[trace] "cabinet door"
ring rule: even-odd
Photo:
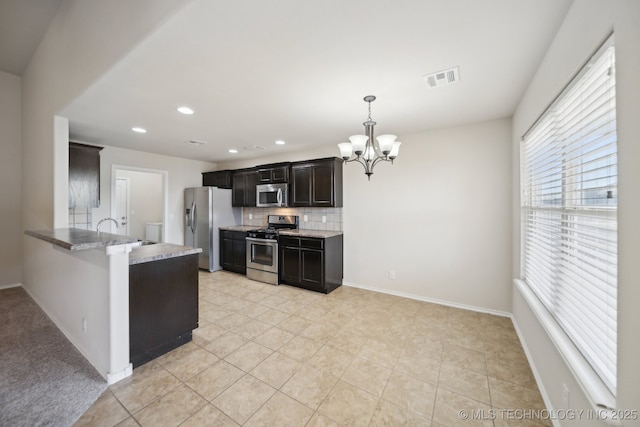
[[[272,181],[272,169],[261,169],[257,171],[258,177],[258,181],[260,184],[271,183]]]
[[[256,194],[256,186],[258,183],[258,175],[257,171],[251,171],[246,173],[245,186],[245,201],[243,206],[250,207],[256,207],[256,203],[257,199]]]
[[[244,206],[244,203],[246,184],[245,174],[240,172],[238,173],[234,173],[232,177],[232,206],[236,207],[240,207]]]
[[[280,252],[280,279],[284,282],[294,285],[300,284],[300,247],[282,246]]]
[[[246,273],[246,239],[245,241],[246,233],[240,233],[236,235],[233,241],[233,263],[236,271],[240,273]]]
[[[203,186],[212,186],[220,188],[230,189],[232,188],[231,177],[231,171],[227,170],[220,171],[208,172],[202,173],[203,176],[202,183]]]
[[[103,147],[97,147],[74,143],[69,143],[69,177],[68,175],[69,208],[95,208],[99,207],[100,199],[100,151]]]
[[[292,167],[292,184],[291,195],[292,197],[291,206],[312,206],[311,201],[311,189],[312,167],[308,164],[303,166],[298,166]]]
[[[258,171],[252,170],[250,171],[245,171],[234,173],[232,179],[232,206],[239,207],[256,207],[256,187],[259,178]]]
[[[272,173],[271,178],[273,183],[284,183],[288,182],[288,175],[289,167],[287,166],[280,166],[282,167],[277,167],[272,169]]]
[[[334,170],[333,163],[315,164],[312,169],[312,194],[312,198],[311,202],[312,206],[325,207],[330,207],[335,205],[334,176]]]
[[[324,291],[324,251],[320,250],[301,248],[300,251],[300,284],[307,289],[319,291]]]
[[[226,270],[233,271],[234,260],[233,249],[233,244],[234,240],[230,238],[221,238],[220,243],[220,263],[222,268]]]

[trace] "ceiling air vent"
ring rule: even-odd
[[[266,149],[265,148],[265,147],[255,144],[254,145],[242,147],[245,149],[243,150],[251,151],[258,150],[258,151]]]
[[[455,67],[450,69],[441,71],[423,76],[423,77],[429,88],[432,88],[451,84],[459,82],[459,67]]]

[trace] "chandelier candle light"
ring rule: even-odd
[[[374,141],[374,127],[377,123],[371,120],[371,103],[377,98],[372,95],[364,96],[364,101],[368,103],[368,117],[367,121],[363,123],[366,135],[353,135],[349,137],[350,142],[345,142],[338,144],[342,157],[345,162],[349,162],[356,161],[363,165],[366,174],[369,180],[373,173],[373,169],[376,164],[382,161],[389,161],[393,164],[393,160],[397,157],[401,143],[396,140],[396,135],[381,135],[376,138],[377,144]],[[355,157],[351,158],[354,153]]]

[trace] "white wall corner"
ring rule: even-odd
[[[68,203],[69,197],[68,193],[69,161],[69,121],[66,117],[54,116],[54,151],[54,175],[53,179],[54,203],[54,228],[67,228],[69,225],[69,212]]]

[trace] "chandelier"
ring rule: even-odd
[[[349,142],[345,142],[338,144],[342,157],[346,163],[356,161],[362,165],[369,180],[373,173],[373,169],[375,165],[382,161],[390,161],[393,165],[393,160],[397,157],[401,143],[396,141],[396,135],[381,135],[376,138],[377,144],[374,141],[374,127],[377,123],[371,120],[371,103],[377,98],[372,95],[364,96],[364,101],[368,103],[368,119],[363,124],[365,128],[365,135],[353,135],[349,137]],[[354,153],[355,157],[351,158]]]

